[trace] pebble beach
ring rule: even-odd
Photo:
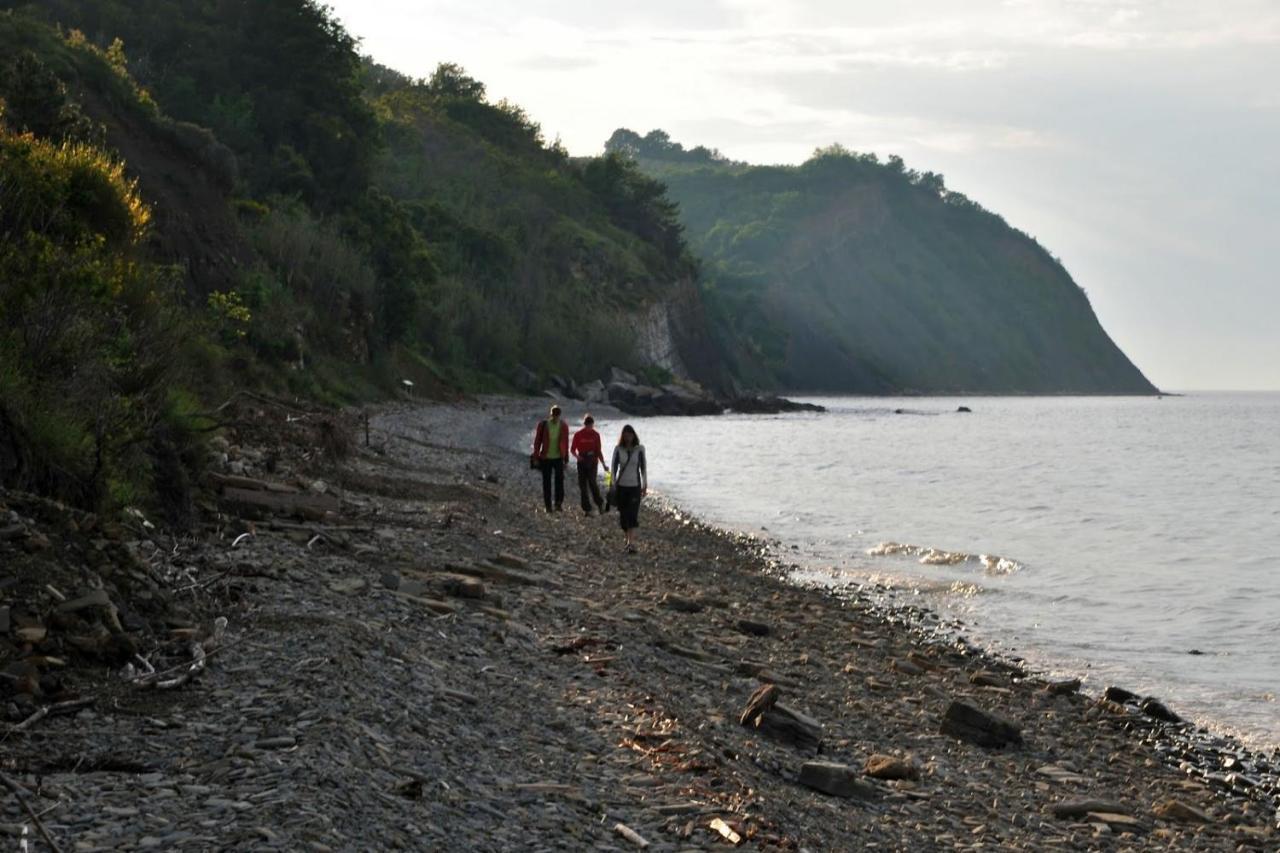
[[[161,588],[167,615],[121,621],[148,667],[182,667],[194,637],[208,659],[184,684],[157,690],[141,664],[51,664],[68,656],[56,621],[43,617],[66,603],[23,581],[5,593],[15,616],[6,661],[61,675],[59,689],[83,704],[31,721],[41,702],[11,696],[0,761],[11,788],[0,810],[0,831],[45,850],[44,833],[64,850],[865,850],[1276,850],[1279,763],[1183,723],[1157,697],[1083,694],[1071,679],[1051,679],[975,647],[924,612],[870,589],[825,590],[799,585],[766,542],[708,527],[662,499],[660,479],[641,510],[640,553],[624,554],[616,514],[583,516],[572,476],[564,513],[544,514],[537,480],[511,439],[531,430],[546,401],[487,398],[447,404],[404,403],[373,410],[367,423],[351,418],[352,446],[335,462],[259,430],[230,431],[211,503],[218,521],[178,542],[139,527],[114,534]],[[0,557],[21,574],[32,536],[47,537],[52,553],[74,555],[49,529],[87,526],[82,517],[0,495],[13,535],[0,543]],[[19,610],[47,629],[34,643],[17,641]],[[101,587],[112,600],[130,595],[120,582]],[[94,590],[86,573],[86,589],[58,589],[65,600]],[[285,416],[263,407],[258,422]]]

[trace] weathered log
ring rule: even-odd
[[[818,721],[801,712],[782,704],[775,704],[761,715],[758,727],[761,733],[768,737],[790,743],[801,750],[817,750],[821,747],[822,727]]]
[[[237,506],[261,510],[275,514],[283,514],[318,520],[340,511],[341,503],[335,496],[324,494],[283,493],[228,487],[223,490],[222,499],[226,502]]]

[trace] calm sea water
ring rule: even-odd
[[[1280,394],[1200,394],[1168,398],[814,399],[829,408],[828,414],[632,419],[645,443],[654,488],[710,522],[779,539],[791,557],[830,582],[875,580],[891,584],[967,624],[971,635],[1057,673],[1083,676],[1095,691],[1113,683],[1164,697],[1177,711],[1264,748],[1280,743]],[[869,553],[890,542],[916,548],[878,556]],[[600,424],[610,444],[618,423]]]

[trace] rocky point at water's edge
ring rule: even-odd
[[[1256,755],[1211,755],[1139,697],[1081,695],[1078,683],[1041,678],[933,627],[928,612],[894,604],[870,588],[837,595],[794,584],[763,542],[709,528],[657,498],[642,508],[641,553],[623,554],[615,516],[583,516],[572,493],[563,513],[542,514],[535,475],[511,446],[545,410],[545,400],[488,399],[469,404],[383,407],[346,443],[331,428],[292,433],[321,415],[265,405],[239,415],[198,506],[206,525],[176,540],[139,519],[100,535],[90,520],[5,494],[0,554],[21,576],[0,590],[8,617],[4,671],[27,676],[1,684],[10,718],[0,759],[9,794],[0,810],[0,832],[39,838],[34,824],[67,849],[255,849],[598,850],[1089,849],[1276,849],[1276,778]],[[53,575],[22,576],[30,557],[67,555]],[[102,648],[73,646],[80,635],[104,638]]]
[[[800,402],[772,394],[754,393],[737,390],[727,394],[714,394],[690,379],[677,377],[659,385],[645,384],[634,374],[617,367],[612,367],[607,382],[601,379],[584,382],[552,375],[549,387],[541,393],[553,399],[578,401],[587,404],[612,406],[627,414],[645,416],[684,416],[717,415],[729,412],[741,414],[770,414],[796,412],[823,412],[825,407],[811,403]],[[532,391],[537,388],[537,376],[523,368],[515,378],[516,382]]]

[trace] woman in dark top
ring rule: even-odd
[[[630,424],[623,427],[612,457],[611,468],[612,480],[616,490],[621,525],[625,539],[625,548],[628,553],[636,553],[635,537],[638,526],[638,513],[642,497],[647,494],[648,480],[644,447],[640,443],[636,432]]]

